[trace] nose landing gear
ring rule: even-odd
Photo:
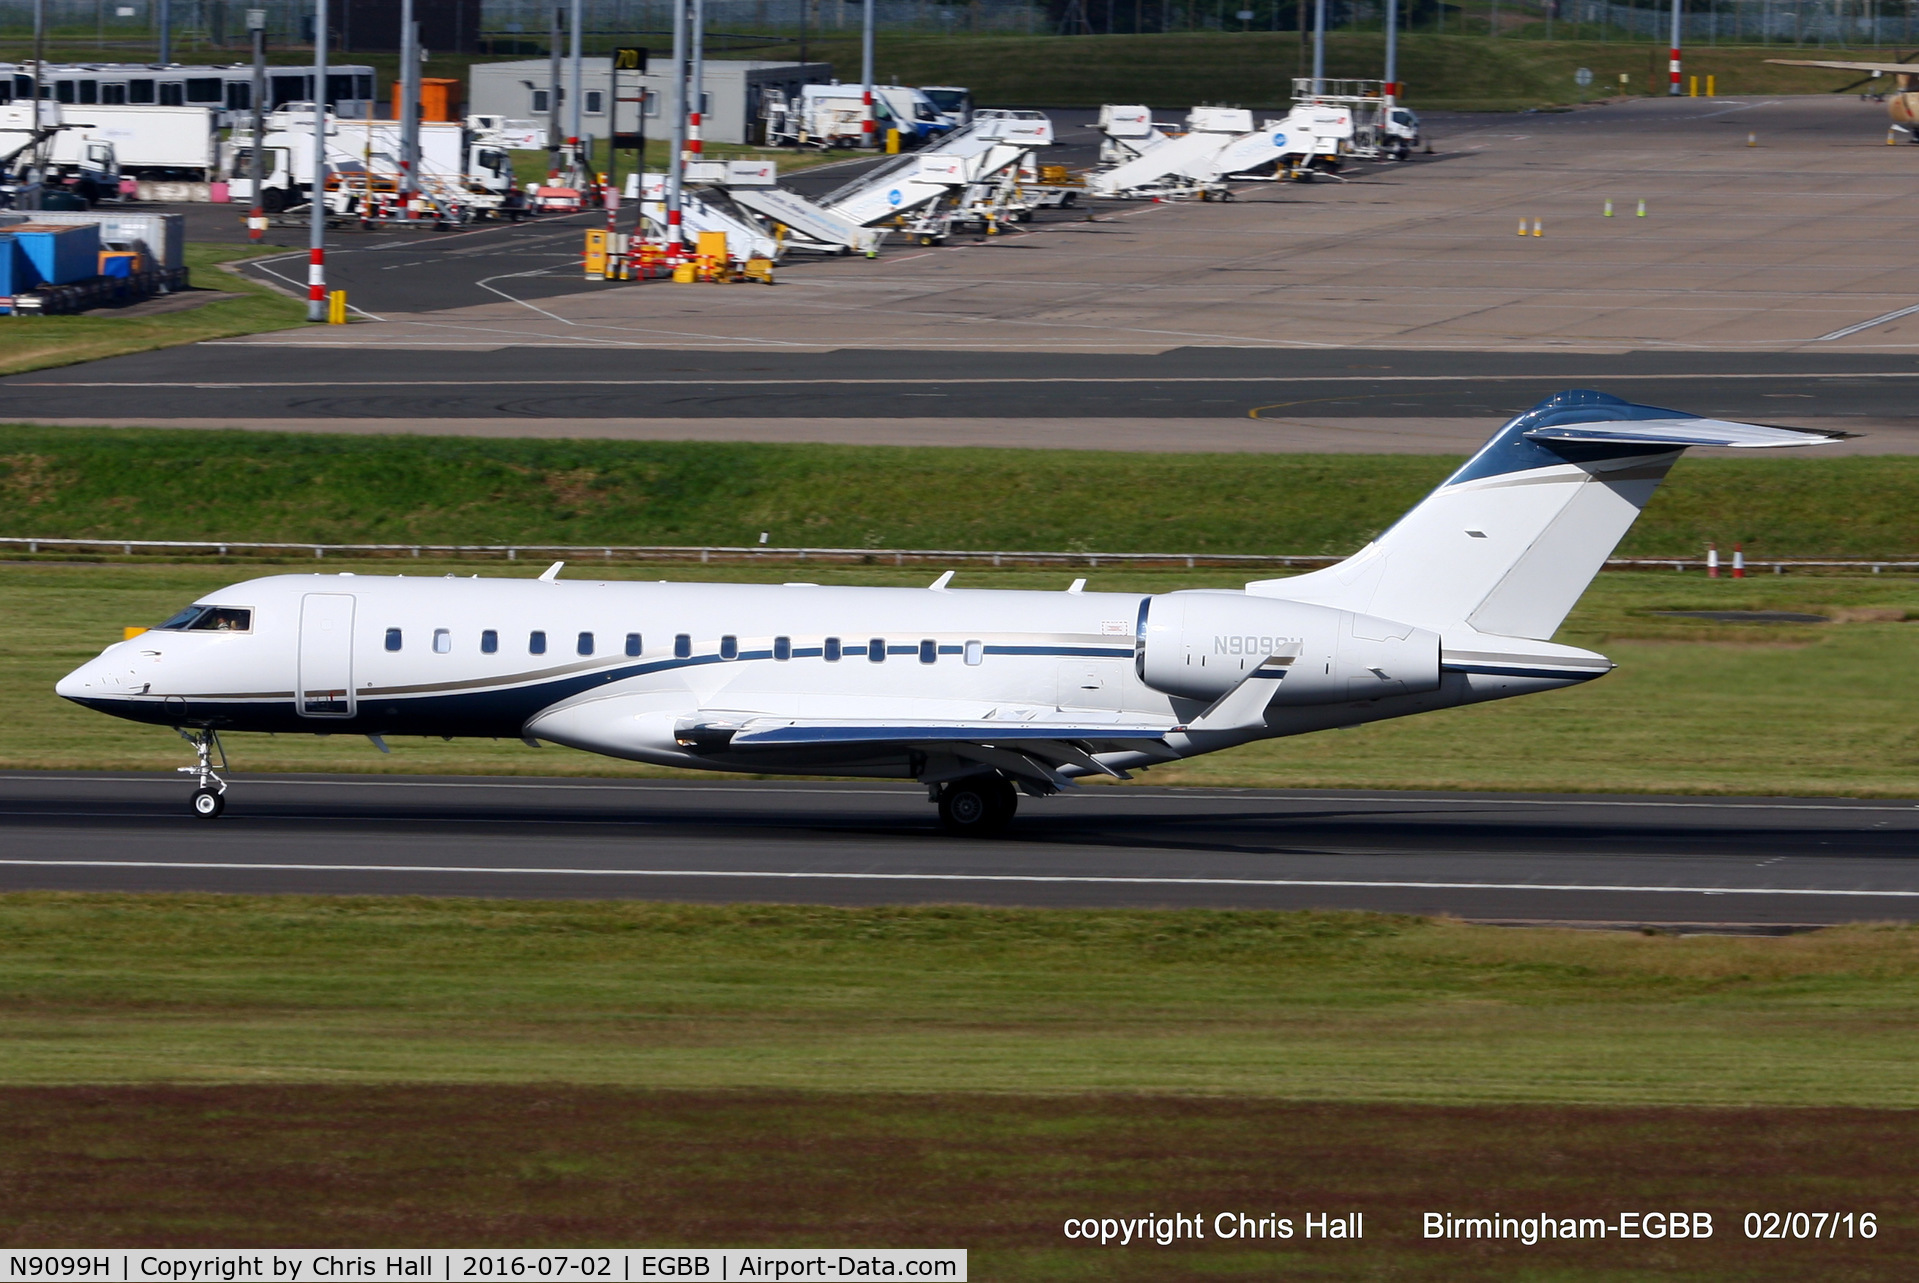
[[[219,771],[230,769],[216,731],[208,729],[190,731],[176,727],[176,732],[194,748],[198,761],[196,765],[176,768],[177,772],[193,775],[198,783],[189,803],[194,814],[205,819],[219,818],[224,809],[224,796],[229,784],[220,776]],[[212,764],[217,754],[218,769]]]

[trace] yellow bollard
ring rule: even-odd
[[[1716,76],[1710,73],[1707,77],[1707,97],[1710,98],[1716,97]]]
[[[327,323],[338,325],[347,324],[347,293],[342,290],[330,292],[328,296]]]
[[[1643,198],[1638,201],[1637,216],[1642,218],[1647,216],[1647,211],[1646,202]]]
[[[1749,132],[1746,145],[1749,147],[1756,147],[1756,132]]]
[[[893,155],[899,154],[901,147],[900,131],[896,128],[888,128],[886,136],[886,154]]]
[[[1614,216],[1613,202],[1609,199],[1604,202],[1603,211],[1603,216],[1609,218]]]
[[[1543,224],[1541,220],[1535,219],[1533,223],[1532,236],[1537,237],[1543,236]]]
[[[1696,74],[1689,77],[1689,97],[1696,98],[1700,95],[1698,93],[1699,85],[1699,78]]]
[[[1522,237],[1527,235],[1527,220],[1522,216],[1519,220],[1517,234]]]

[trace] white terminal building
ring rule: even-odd
[[[703,66],[703,140],[732,143],[757,143],[764,93],[771,88],[795,98],[803,85],[829,83],[833,77],[831,64],[746,60],[709,60]],[[467,112],[545,123],[550,107],[551,63],[545,58],[473,64],[470,69]],[[615,119],[609,112],[615,97],[610,59],[603,55],[583,59],[579,85],[573,84],[570,61],[562,57],[561,131],[571,128],[571,93],[582,94],[582,132],[592,138],[605,138],[616,132]],[[670,133],[670,120],[665,111],[673,71],[670,57],[650,56],[645,73],[620,72],[618,98],[636,98],[644,90],[644,134],[650,139],[665,139]],[[640,103],[619,102],[616,131],[627,135],[635,131]]]

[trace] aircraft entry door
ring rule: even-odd
[[[352,717],[354,710],[352,643],[355,598],[345,594],[308,594],[303,597],[300,622],[296,701],[299,715],[309,717]]]

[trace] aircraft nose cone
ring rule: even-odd
[[[70,699],[79,699],[99,692],[99,686],[95,672],[97,665],[89,661],[56,682],[55,693],[59,696]]]

